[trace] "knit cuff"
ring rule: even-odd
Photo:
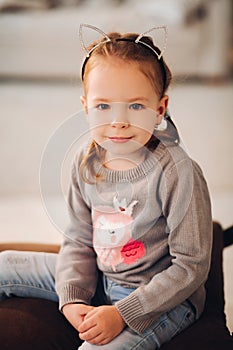
[[[154,321],[151,318],[145,317],[144,311],[140,301],[135,293],[131,293],[130,295],[123,299],[117,302],[115,305],[122,318],[123,318],[126,324],[132,329],[139,334],[143,333],[144,330],[153,324]]]
[[[81,301],[86,304],[90,304],[91,300],[93,296],[89,291],[82,289],[74,285],[65,285],[59,292],[59,309],[61,310],[64,305]]]

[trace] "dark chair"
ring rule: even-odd
[[[0,303],[0,349],[5,350],[21,349],[26,350],[76,350],[80,344],[77,333],[58,310],[58,305],[53,302],[40,299],[35,299],[11,298]],[[212,259],[210,273],[206,284],[207,290],[207,297],[205,309],[200,319],[193,325],[169,342],[162,346],[161,350],[233,350],[233,339],[226,326],[226,322],[224,310],[223,272],[222,267],[223,231],[219,224],[215,223],[213,232],[214,240],[212,252]],[[57,252],[59,247],[54,245],[6,244],[0,244],[0,251],[8,249],[43,251]]]

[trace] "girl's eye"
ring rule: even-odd
[[[109,104],[101,103],[99,104],[95,107],[99,110],[106,110],[110,109],[110,105]]]
[[[140,110],[145,109],[145,106],[139,103],[134,103],[129,105],[129,109],[136,110]]]

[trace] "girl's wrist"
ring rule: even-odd
[[[73,304],[79,304],[88,305],[86,302],[82,301],[77,301],[75,302],[70,303]]]
[[[64,309],[66,308],[66,309],[70,307],[72,307],[72,305],[78,305],[76,304],[84,305],[88,305],[86,302],[82,301],[74,301],[76,302],[71,302],[64,305],[63,306],[61,310],[62,313],[64,313]]]

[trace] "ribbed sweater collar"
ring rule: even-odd
[[[131,169],[127,170],[112,170],[107,168],[103,166],[99,160],[96,160],[94,165],[95,171],[99,174],[101,178],[108,182],[116,183],[117,182],[133,182],[149,174],[156,165],[164,153],[165,147],[161,142],[159,144],[153,152],[149,151],[145,160],[137,166]]]

